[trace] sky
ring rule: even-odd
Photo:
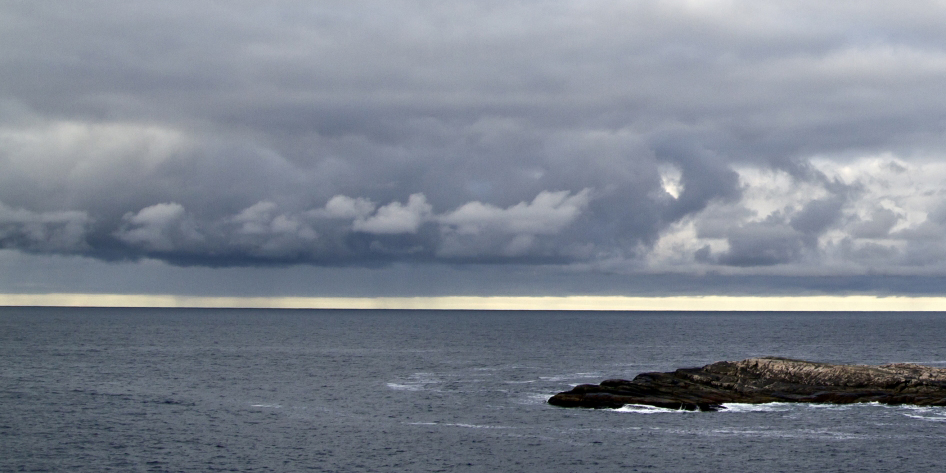
[[[95,1],[41,2],[6,0],[0,11],[0,294],[145,294],[195,297],[692,296],[941,296],[946,286],[946,10],[946,2],[671,0],[429,1],[425,0]]]

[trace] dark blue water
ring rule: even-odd
[[[594,411],[555,408],[544,403],[548,397],[575,384],[762,355],[776,355],[838,363],[916,362],[946,367],[946,313],[674,313],[474,312],[1,308],[0,313],[0,470],[5,471],[612,471],[946,471],[946,409],[858,405],[838,407],[796,405],[734,406],[720,413],[679,412],[645,407]]]

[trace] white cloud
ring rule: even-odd
[[[123,217],[124,225],[114,234],[117,238],[133,246],[141,247],[147,251],[167,252],[183,249],[195,243],[204,241],[204,236],[197,230],[196,225],[186,212],[182,205],[173,202],[156,204],[145,208],[136,213],[128,213]]]
[[[121,122],[95,123],[76,121],[50,121],[29,126],[0,128],[0,157],[6,176],[29,180],[44,185],[63,185],[88,184],[148,173],[163,162],[193,145],[193,141],[177,130],[160,126]],[[56,173],[50,173],[49,169],[57,169]]]
[[[381,207],[372,215],[367,217],[361,216],[354,221],[352,226],[354,230],[368,233],[383,234],[416,233],[422,223],[429,219],[433,208],[427,201],[423,194],[417,193],[410,195],[406,205],[399,202],[393,202]]]
[[[152,252],[198,254],[212,248],[219,254],[234,254],[260,258],[282,258],[314,253],[321,249],[316,246],[318,234],[306,220],[307,216],[282,211],[277,204],[269,201],[261,201],[229,217],[206,221],[198,221],[179,203],[162,203],[147,207],[136,213],[129,213],[124,216],[121,227],[113,235],[130,246]]]
[[[323,217],[332,218],[364,219],[374,211],[376,207],[374,203],[367,199],[363,198],[353,198],[343,195],[336,195],[329,200],[324,209],[314,211],[314,215]]]
[[[560,191],[556,192],[542,191],[529,203],[523,202],[504,209],[479,202],[470,202],[449,213],[439,217],[438,221],[447,227],[449,231],[464,234],[474,235],[489,231],[495,231],[512,234],[545,235],[557,233],[576,219],[588,204],[590,197],[590,189],[585,189],[573,195],[568,191]]]
[[[307,240],[315,239],[318,235],[309,225],[303,222],[304,217],[280,212],[277,204],[269,201],[262,201],[245,209],[232,218],[231,221],[239,225],[237,233],[248,236],[283,235],[294,235]]]
[[[882,270],[893,273],[908,273],[914,268],[933,266],[946,268],[946,207],[943,203],[946,196],[946,163],[935,159],[907,161],[887,152],[881,155],[839,159],[816,158],[812,160],[813,169],[822,175],[823,179],[801,180],[782,172],[748,167],[737,168],[744,191],[739,202],[716,202],[697,214],[669,227],[649,252],[646,259],[653,270],[702,271],[712,269],[728,272],[744,273],[788,271],[799,274],[848,274]],[[761,266],[773,266],[771,271]]]
[[[586,208],[591,198],[591,189],[585,189],[575,194],[565,191],[552,192],[542,191],[530,202],[521,202],[505,209],[479,202],[472,202],[465,204],[453,211],[437,217],[444,240],[437,253],[446,257],[468,257],[498,255],[509,257],[526,255],[535,249],[538,236],[551,236],[559,233],[574,222]]]
[[[270,224],[272,223],[277,207],[275,203],[267,201],[262,201],[254,205],[243,210],[233,218],[234,222],[240,224],[239,232],[244,234],[251,235],[265,234],[271,232]]]

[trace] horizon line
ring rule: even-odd
[[[412,310],[551,310],[574,311],[798,311],[802,312],[839,311],[895,312],[902,311],[946,311],[946,297],[934,296],[887,296],[865,295],[829,296],[732,296],[710,295],[666,296],[599,296],[583,295],[561,296],[427,296],[405,297],[301,297],[199,296],[128,294],[51,293],[47,294],[0,294],[0,307],[104,307],[127,308],[216,308],[299,309],[389,309]]]

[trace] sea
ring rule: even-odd
[[[946,472],[946,408],[878,405],[731,404],[721,412],[690,412],[639,406],[600,410],[559,408],[546,403],[550,396],[580,384],[729,360],[772,355],[824,362],[870,364],[905,361],[946,368],[946,313],[448,311],[65,308],[0,308],[0,471],[131,471],[518,472],[626,471],[631,472]]]

